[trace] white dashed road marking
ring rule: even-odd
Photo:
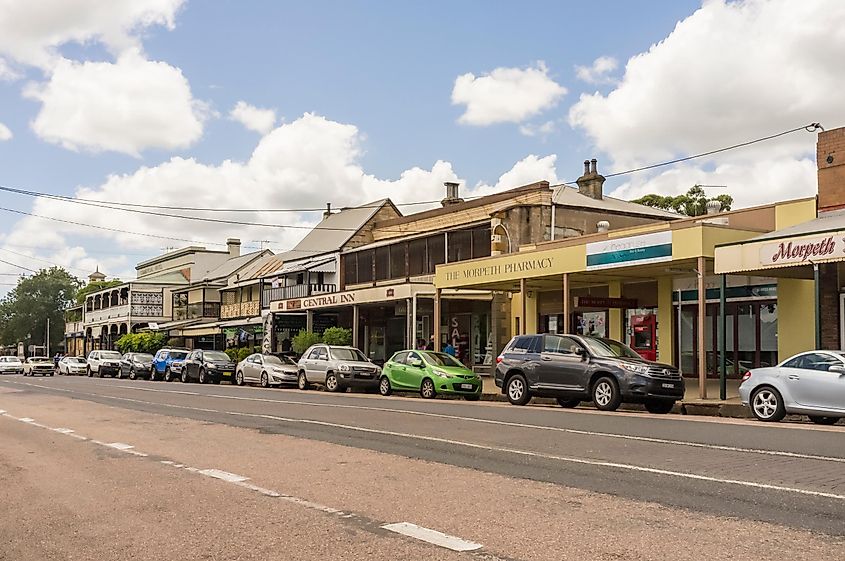
[[[434,530],[405,522],[401,522],[380,526],[384,529],[446,548],[451,550],[460,552],[469,551],[480,549],[483,545],[472,542]]]
[[[363,518],[350,513],[294,496],[284,494],[249,483],[248,477],[214,468],[201,469],[176,463],[171,460],[157,460],[162,464],[222,481],[272,498],[276,498],[309,509],[333,515],[344,519]],[[468,552],[480,549],[483,545],[406,522],[380,525],[379,527],[386,530],[458,552]],[[50,427],[37,423],[30,417],[18,418],[10,415],[5,411],[0,411],[0,416],[5,416],[38,427],[85,440],[89,439],[76,434],[72,429]],[[132,445],[118,442],[108,443],[92,439],[88,442],[143,457],[149,457],[148,454],[136,451]],[[487,555],[491,560],[497,557]]]

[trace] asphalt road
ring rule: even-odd
[[[186,490],[203,484],[189,474],[211,469],[213,483],[224,481],[238,497],[208,504],[206,513],[252,493],[265,500],[286,496],[285,509],[319,534],[335,529],[348,538],[338,550],[331,541],[297,549],[285,558],[224,553],[210,559],[358,558],[365,552],[374,559],[385,550],[385,558],[616,559],[699,558],[709,550],[726,558],[789,559],[845,558],[845,426],[767,425],[747,420],[710,419],[546,407],[346,394],[107,379],[2,377],[0,381],[0,459],[14,468],[41,455],[77,474],[103,470],[101,457],[78,449],[95,441],[109,454],[108,460],[180,472],[177,478],[163,478],[171,492],[157,486],[144,491],[145,500],[161,496],[160,512],[175,513],[198,508],[195,497],[204,496],[199,488],[186,493],[178,480],[186,479]],[[438,530],[481,546],[463,554],[383,527],[403,521]],[[126,494],[123,504],[134,505],[135,490],[123,473],[108,485],[109,469],[91,493]],[[19,457],[5,451],[46,436],[52,440]],[[24,465],[5,486],[38,485]],[[272,537],[289,545],[292,540],[281,527]],[[72,488],[53,482],[54,492],[61,496]],[[128,556],[138,545],[133,542],[121,545]],[[19,542],[8,528],[0,537]],[[50,429],[68,429],[88,440]],[[13,559],[27,559],[25,547]]]

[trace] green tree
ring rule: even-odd
[[[708,197],[700,185],[694,185],[687,193],[676,196],[667,196],[656,194],[649,194],[634,200],[632,202],[652,207],[676,212],[682,215],[693,217],[706,214],[706,203],[712,200],[716,200],[720,202],[723,210],[730,210],[733,203],[733,197],[728,194],[723,194],[713,197]]]
[[[347,346],[351,344],[352,340],[352,330],[340,327],[330,327],[325,330],[322,336],[322,342],[331,345],[340,345]]]
[[[50,329],[50,350],[58,349],[64,337],[64,310],[75,301],[77,291],[81,285],[81,281],[59,266],[48,269],[43,269],[30,277],[19,280],[17,286],[10,291],[0,303],[0,343],[9,345],[21,342],[28,344],[44,345],[46,341],[47,321],[49,317]]]
[[[77,304],[84,304],[86,296],[91,293],[121,285],[123,282],[119,280],[115,279],[114,280],[102,281],[93,281],[82,287],[77,291],[76,296]]]
[[[319,334],[304,330],[301,331],[295,335],[292,341],[292,350],[299,355],[303,354],[310,346],[321,342],[321,338]]]
[[[167,337],[166,333],[154,332],[143,332],[139,333],[131,333],[123,335],[115,343],[118,350],[122,353],[133,352],[154,354],[165,345]]]

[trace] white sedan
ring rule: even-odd
[[[65,356],[59,361],[58,372],[61,375],[86,375],[87,362],[84,357],[75,357]]]
[[[24,368],[23,364],[19,358],[14,356],[0,356],[0,374],[21,374],[24,372]]]
[[[807,415],[814,423],[832,425],[845,417],[845,352],[818,350],[798,354],[773,367],[754,369],[744,374],[739,390],[742,404],[749,407],[756,418],[762,421],[780,421],[787,414]]]

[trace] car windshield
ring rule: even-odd
[[[81,357],[67,357],[67,361],[70,362],[74,363],[83,364],[85,363],[85,359]]]
[[[135,354],[133,358],[133,360],[137,361],[138,362],[150,362],[153,360],[153,356],[150,354]]]
[[[20,360],[15,357],[0,357],[0,362],[20,362],[18,361]]]
[[[433,366],[450,367],[464,367],[464,365],[447,353],[437,352],[421,352],[427,362]]]
[[[204,354],[204,359],[208,361],[216,361],[229,362],[230,358],[225,353],[217,351],[206,351]]]
[[[169,354],[169,358],[176,360],[182,360],[186,358],[188,353],[185,351],[171,351]]]
[[[33,363],[52,362],[52,359],[51,359],[47,357],[30,357],[29,362]]]
[[[110,359],[117,360],[121,359],[121,355],[117,352],[111,351],[107,351],[105,352],[101,352],[100,354],[100,358],[103,359]]]
[[[367,362],[366,357],[358,349],[350,348],[331,348],[331,354],[334,360],[361,362]]]
[[[625,344],[609,339],[589,337],[585,337],[582,339],[592,354],[599,357],[614,358],[632,358],[641,359],[642,357]]]

